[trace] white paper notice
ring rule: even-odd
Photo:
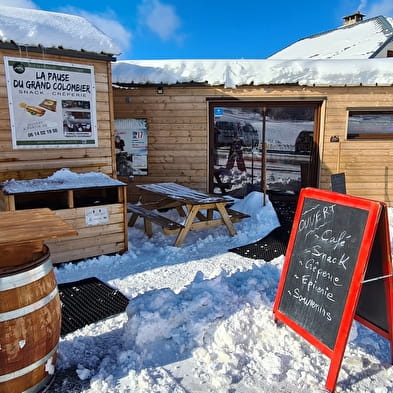
[[[109,222],[109,216],[108,209],[105,207],[96,207],[98,208],[90,207],[92,208],[87,208],[85,209],[85,213],[86,225],[90,226],[99,225],[105,224]]]

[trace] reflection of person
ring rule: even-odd
[[[226,166],[227,169],[232,169],[234,166],[235,161],[236,161],[238,169],[243,172],[247,171],[246,170],[245,164],[243,156],[242,147],[245,145],[243,141],[238,135],[235,131],[234,136],[234,138],[232,144],[231,144],[229,153]]]
[[[133,169],[131,161],[131,156],[126,153],[124,151],[117,154],[116,155],[116,162],[117,174],[120,176],[128,176],[133,175]]]
[[[133,174],[133,170],[131,160],[132,160],[132,156],[125,151],[125,144],[124,140],[119,136],[121,135],[116,135],[115,138],[116,161],[117,174],[120,176],[130,176]]]
[[[115,138],[115,149],[122,151],[124,151],[125,143],[123,139],[118,135],[116,135]]]

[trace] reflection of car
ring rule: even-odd
[[[305,130],[301,131],[296,139],[295,146],[295,153],[305,154],[310,153],[313,145],[313,131],[308,131]]]
[[[219,120],[215,122],[216,142],[217,146],[227,146],[232,144],[235,134],[242,139],[246,146],[256,146],[259,142],[257,130],[249,123],[228,121]]]

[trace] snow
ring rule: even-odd
[[[275,60],[143,60],[124,60],[112,64],[112,84],[164,84],[173,85],[179,83],[206,83],[212,86],[218,86],[223,85],[227,88],[233,88],[244,85],[262,85],[295,84],[303,86],[389,86],[393,85],[393,75],[392,58],[382,59],[340,60],[313,60],[309,59]]]
[[[279,225],[277,216],[268,198],[264,207],[261,192],[253,192],[243,199],[235,201],[234,209],[248,213],[251,217],[235,224],[238,233],[232,238],[224,227],[191,232],[181,248],[172,247],[175,235],[164,235],[159,228],[154,226],[154,235],[149,240],[144,233],[142,220],[138,220],[136,226],[129,229],[129,251],[122,255],[104,256],[56,266],[54,270],[59,284],[94,276],[120,291],[131,300],[126,312],[80,329],[60,339],[56,373],[66,376],[62,386],[56,388],[55,392],[114,393],[187,393],[200,393],[323,392],[330,360],[285,325],[275,323],[272,308],[285,256],[281,256],[271,261],[249,259],[227,251],[231,248],[251,243],[263,237]],[[338,380],[336,392],[353,392],[384,393],[393,392],[393,369],[390,365],[390,351],[388,341],[354,321]],[[72,391],[66,378],[79,380],[82,387]],[[389,207],[389,221],[393,221],[392,211]],[[164,214],[170,216],[176,212],[171,210]]]
[[[125,185],[125,184],[102,173],[92,172],[84,173],[80,174],[73,172],[67,168],[63,168],[47,178],[42,179],[20,180],[11,179],[1,183],[3,192],[6,194],[12,194],[28,192],[39,192],[49,190],[65,190],[70,189],[115,186]]]
[[[380,16],[362,22],[347,26],[343,26],[337,29],[308,37],[298,41],[270,56],[269,59],[288,59],[292,58],[315,59],[366,59],[375,55],[385,43],[392,39],[393,35],[393,19]]]
[[[25,46],[49,48],[61,48],[65,50],[73,50],[117,55],[120,54],[120,50],[113,40],[103,33],[96,27],[84,18],[78,16],[61,13],[51,12],[33,9],[27,9],[3,6],[0,6],[0,41],[4,43],[13,43],[19,46]]]

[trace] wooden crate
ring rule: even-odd
[[[105,254],[122,253],[128,250],[128,232],[126,184],[113,179],[109,183],[107,179],[103,184],[84,186],[69,185],[63,188],[54,183],[52,188],[50,182],[41,180],[43,187],[32,187],[31,190],[27,190],[10,189],[5,185],[0,191],[0,211],[14,211],[27,209],[50,208],[74,229],[78,232],[78,236],[71,239],[53,240],[47,241],[53,263],[72,261],[98,256]],[[36,186],[37,180],[13,181],[17,185],[22,182],[25,186],[29,181]]]

